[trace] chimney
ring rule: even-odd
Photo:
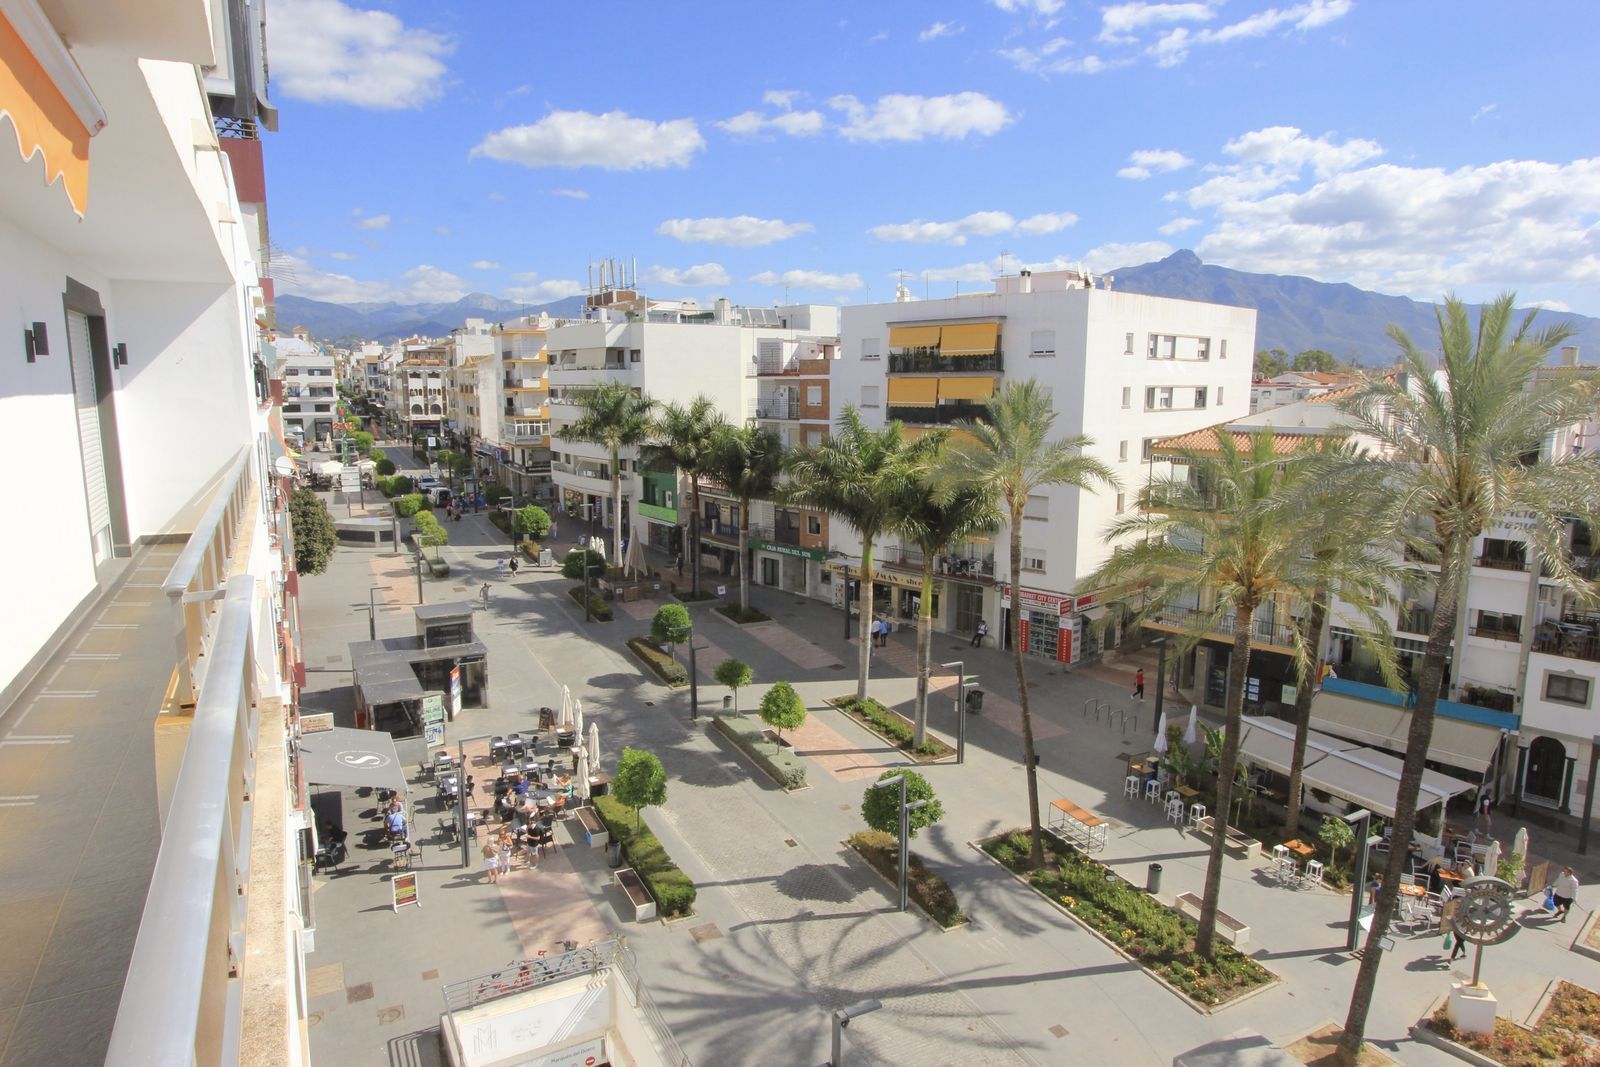
[[[1561,347],[1559,359],[1559,365],[1563,367],[1574,367],[1578,365],[1579,354],[1579,350],[1578,346],[1572,345]]]
[[[1020,293],[1027,294],[1032,292],[1031,270],[1024,269],[1020,271],[1019,290]]]

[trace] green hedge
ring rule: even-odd
[[[596,595],[591,595],[590,600],[591,608],[594,618],[603,621],[613,621],[614,615],[611,604]],[[581,607],[584,602],[584,590],[582,585],[571,587],[569,594]]]
[[[676,599],[685,602],[693,603],[716,599],[716,594],[711,592],[703,591],[696,595],[691,589],[684,589],[675,592]]]
[[[393,475],[386,477],[379,477],[374,480],[375,487],[386,497],[394,497],[410,493],[414,486],[413,480],[408,476],[402,475]]]
[[[686,668],[667,652],[648,639],[636,636],[627,642],[628,646],[656,675],[665,684],[672,687],[681,687],[687,685],[689,680]]]
[[[486,489],[484,494],[487,505],[492,508],[497,507],[501,502],[512,498],[513,494],[512,490],[503,486],[491,486]]]
[[[608,794],[593,799],[594,809],[608,828],[611,840],[620,842],[626,861],[646,884],[657,903],[659,913],[665,918],[689,915],[696,897],[696,887],[684,872],[673,863],[658,839],[642,821],[636,829],[634,813]]]
[[[714,715],[712,721],[713,727],[735,744],[783,788],[791,791],[804,787],[806,783],[806,765],[791,749],[775,745],[766,739],[763,725],[759,721],[736,716]]]
[[[952,889],[944,879],[928,869],[920,857],[913,853],[908,858],[908,896],[943,927],[949,928],[966,921]],[[892,835],[874,830],[853,833],[847,843],[883,876],[898,886],[898,843]]]
[[[408,493],[399,497],[395,502],[396,513],[401,517],[412,517],[420,511],[432,509],[423,493]]]
[[[863,701],[858,701],[853,697],[843,697],[830,702],[837,707],[861,721],[872,730],[901,749],[922,757],[939,758],[952,754],[952,750],[948,745],[929,735],[921,745],[912,745],[913,727],[905,718],[870,697]]]
[[[770,621],[770,616],[756,608],[744,609],[739,604],[728,603],[717,607],[716,611],[735,622],[742,624]]]

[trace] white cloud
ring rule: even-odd
[[[1164,3],[1126,2],[1102,8],[1102,26],[1098,40],[1110,43],[1132,43],[1137,39],[1133,34],[1149,26],[1179,22],[1198,22],[1210,20],[1215,14],[1210,3],[1194,2]]]
[[[526,283],[522,285],[508,287],[503,291],[508,298],[529,304],[547,303],[579,294],[584,292],[584,286],[575,280],[557,279],[538,281],[538,274],[531,272],[523,272],[514,275],[514,279]]]
[[[299,257],[283,253],[273,261],[279,290],[313,299],[343,303],[370,302],[448,302],[460,299],[470,291],[470,286],[464,279],[448,271],[426,264],[421,264],[403,273],[398,281],[383,280],[360,280],[346,274],[322,271]]]
[[[1057,232],[1073,225],[1078,221],[1078,216],[1069,212],[1060,213],[1042,213],[1027,217],[1016,224],[1016,233],[1023,235],[1041,235]]]
[[[1269,8],[1215,29],[1201,29],[1191,34],[1186,27],[1179,27],[1162,36],[1146,50],[1162,66],[1174,66],[1184,61],[1191,47],[1230,43],[1240,40],[1261,37],[1283,27],[1303,32],[1323,27],[1341,18],[1351,10],[1353,0],[1310,0],[1282,8]]]
[[[794,136],[811,136],[821,132],[825,128],[826,120],[822,113],[816,110],[786,111],[770,116],[751,110],[716,123],[718,127],[735,136],[755,137],[773,131]]]
[[[1007,13],[1027,13],[1050,17],[1059,12],[1064,5],[1065,0],[991,0],[994,6]]]
[[[336,103],[377,110],[389,110],[420,107],[442,95],[442,83],[448,71],[441,59],[455,49],[449,37],[409,26],[390,12],[356,9],[338,0],[274,0],[272,11],[272,74],[276,89],[286,97],[317,103]]]
[[[736,217],[708,218],[683,218],[666,220],[657,227],[656,233],[687,243],[707,243],[749,248],[765,246],[813,230],[812,224],[803,222],[791,223],[776,219],[763,219],[746,215]]]
[[[997,211],[980,211],[956,220],[945,222],[915,220],[905,223],[877,225],[869,229],[868,233],[878,240],[923,243],[944,243],[957,246],[965,244],[968,236],[990,236],[1010,232],[1017,223],[1009,213]]]
[[[1125,57],[1104,58],[1097,54],[1055,56],[1072,43],[1068,38],[1058,37],[1049,40],[1035,50],[1021,46],[999,51],[1000,56],[1025,73],[1094,75],[1132,65],[1133,59]]]
[[[487,194],[487,198],[493,202],[503,202],[508,199],[504,193],[497,191],[492,191]]]
[[[1163,258],[1173,253],[1173,247],[1162,241],[1146,241],[1129,243],[1115,242],[1100,245],[1083,254],[1080,261],[1096,273],[1142,264]]]
[[[391,216],[386,213],[363,218],[356,223],[357,227],[364,230],[380,230],[388,228],[391,222]]]
[[[531,167],[557,166],[571,168],[593,166],[611,170],[631,170],[685,167],[706,144],[693,119],[685,118],[658,122],[615,111],[597,115],[585,111],[554,111],[533,124],[505,128],[487,135],[469,154],[474,158],[481,156]]]
[[[951,140],[964,138],[970,134],[988,136],[998,132],[1015,120],[1002,104],[978,92],[969,91],[937,97],[899,94],[884,95],[870,106],[847,94],[831,97],[827,104],[845,115],[841,133],[847,140],[872,142],[893,141],[919,141],[929,137]]]
[[[495,270],[499,269],[501,265],[497,262],[479,259],[471,263],[472,268],[478,270]]]
[[[446,237],[451,234],[450,228],[446,226],[441,225],[434,227],[435,231],[439,236]]]
[[[1244,197],[1259,196],[1297,180],[1308,167],[1316,177],[1327,177],[1359,165],[1382,154],[1383,148],[1372,140],[1352,139],[1338,145],[1327,137],[1309,137],[1296,127],[1278,126],[1249,132],[1226,143],[1222,151],[1239,161],[1231,164],[1211,165],[1204,169],[1216,175],[1186,192],[1186,199],[1194,207],[1211,206]]]
[[[805,95],[800,90],[769,90],[762,95],[763,103],[785,110],[791,110],[798,99]]]
[[[1130,165],[1117,171],[1119,177],[1135,180],[1144,180],[1158,173],[1166,173],[1187,167],[1193,163],[1192,159],[1175,150],[1137,150],[1129,155]]]
[[[359,258],[354,254],[341,251],[329,252],[329,258],[341,261],[350,261]]]
[[[750,281],[756,284],[774,286],[781,285],[796,289],[818,289],[832,291],[857,291],[863,288],[864,284],[859,274],[853,272],[841,274],[797,269],[791,269],[780,274],[772,271],[766,271],[751,277]]]
[[[1498,108],[1498,103],[1490,103],[1479,108],[1472,116],[1470,122],[1475,125],[1479,120],[1491,116]]]
[[[695,265],[684,269],[670,268],[658,265],[652,266],[641,275],[641,282],[678,287],[712,286],[729,284],[730,276],[721,264],[711,262]]]
[[[964,28],[957,23],[937,21],[918,34],[918,41],[924,43],[944,37],[954,36],[964,32]]]
[[[589,198],[590,194],[586,191],[578,189],[566,188],[557,188],[550,191],[553,195],[573,199],[584,200]]]
[[[1000,50],[999,54],[1020,70],[1028,72],[1039,70],[1043,61],[1072,44],[1071,40],[1064,37],[1057,37],[1049,40],[1034,50],[1021,46],[1010,49]]]
[[[1177,217],[1157,228],[1159,233],[1170,236],[1190,229],[1200,224],[1201,220],[1190,217]]]

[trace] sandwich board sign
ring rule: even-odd
[[[435,692],[424,696],[422,704],[422,714],[425,742],[428,747],[438,747],[445,744],[445,707],[443,694]]]
[[[393,908],[396,912],[405,906],[412,905],[420,907],[420,901],[418,892],[417,875],[413,873],[401,873],[391,877],[391,883]]]

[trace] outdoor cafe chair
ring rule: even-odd
[[[1181,795],[1174,789],[1165,791],[1164,800],[1166,804],[1170,805],[1174,799],[1181,799]]]
[[[524,753],[524,741],[519,733],[512,733],[506,736],[506,754],[514,758],[520,758]]]
[[[1133,774],[1129,774],[1125,779],[1124,795],[1129,798],[1138,799],[1140,788],[1140,776]]]
[[[1174,796],[1167,804],[1166,815],[1167,820],[1181,827],[1183,823],[1184,813],[1182,799]]]
[[[500,735],[494,735],[491,739],[489,748],[489,752],[491,759],[498,760],[506,753],[506,742],[504,737]]]
[[[1145,783],[1145,799],[1153,803],[1158,801],[1160,797],[1161,785],[1157,780],[1151,780]]]

